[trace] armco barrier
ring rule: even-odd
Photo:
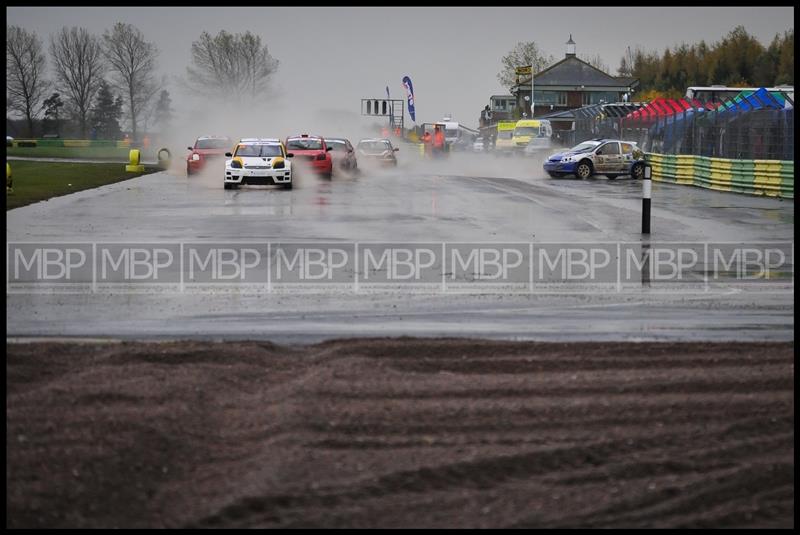
[[[130,140],[124,140],[120,141],[112,140],[96,140],[74,139],[17,139],[12,142],[12,147],[62,147],[75,148],[98,147],[117,148],[126,149],[130,148],[131,144]]]
[[[652,180],[662,181],[695,186],[722,191],[726,191],[793,199],[794,161],[770,160],[737,160],[688,155],[667,155],[647,153],[646,158],[652,168]]]

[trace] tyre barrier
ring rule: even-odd
[[[170,165],[171,159],[171,153],[166,147],[159,149],[157,154],[158,164],[160,168],[164,169],[168,169]]]
[[[20,139],[12,141],[12,147],[37,147],[37,140],[33,139]]]
[[[739,160],[687,155],[666,155],[646,152],[645,158],[652,166],[652,180],[696,186],[715,190],[793,199],[794,162],[781,160]]]
[[[126,172],[145,172],[145,166],[140,163],[140,159],[141,155],[139,149],[132,149],[129,153],[130,164],[125,166]]]

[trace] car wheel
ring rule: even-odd
[[[638,163],[632,167],[631,171],[631,175],[635,180],[640,180],[644,178],[644,164]]]
[[[290,182],[287,184],[283,184],[282,187],[284,189],[289,190],[293,189],[293,184],[294,183]]]
[[[581,179],[585,179],[589,178],[592,174],[592,169],[591,164],[587,161],[583,161],[579,163],[579,164],[576,170],[576,176]]]
[[[562,176],[558,173],[554,172],[548,172],[549,176],[552,178],[559,178]]]
[[[187,177],[192,175],[191,169],[187,166]]]
[[[606,175],[609,180],[613,180],[617,178],[619,176],[616,174],[608,174]]]
[[[224,184],[224,189],[227,190],[233,189],[233,184],[225,183]]]

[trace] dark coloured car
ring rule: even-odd
[[[331,148],[331,154],[334,166],[339,169],[350,171],[357,169],[358,164],[355,150],[350,141],[344,138],[325,138],[326,145]]]

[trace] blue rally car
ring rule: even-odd
[[[579,178],[584,179],[596,174],[605,175],[610,179],[614,179],[621,175],[630,175],[636,179],[642,179],[644,175],[644,154],[637,146],[635,142],[623,141],[611,139],[594,139],[579,144],[566,151],[550,156],[543,165],[544,170],[552,177],[556,178],[568,175],[574,175]]]

